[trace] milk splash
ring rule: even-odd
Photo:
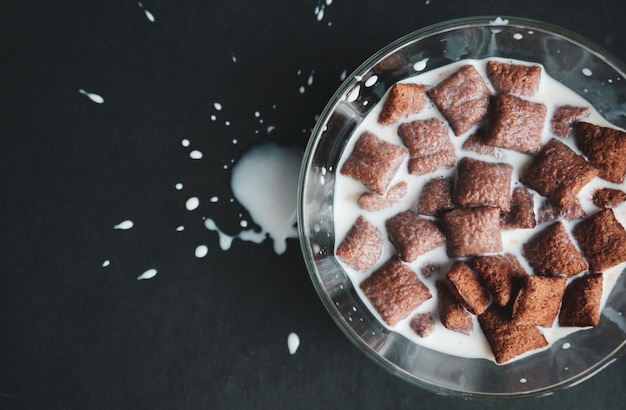
[[[220,239],[220,247],[224,250],[229,249],[234,238],[259,243],[266,239],[268,235],[273,239],[274,250],[278,255],[285,252],[287,238],[298,238],[298,233],[295,227],[296,217],[298,177],[302,157],[300,150],[294,147],[285,147],[272,143],[264,143],[254,147],[243,156],[233,168],[231,179],[231,187],[235,197],[248,211],[253,220],[261,227],[261,232],[256,232],[252,230],[245,230],[234,236],[227,235],[219,229],[212,219],[207,218],[204,223],[207,229],[218,232]]]
[[[97,94],[88,92],[83,89],[78,89],[79,93],[84,95],[90,99],[92,101],[98,104],[102,104],[104,102],[104,98],[101,96]]]

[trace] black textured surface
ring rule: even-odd
[[[440,397],[418,389],[385,372],[356,349],[333,323],[311,286],[296,240],[290,240],[286,254],[276,255],[269,240],[259,245],[235,240],[230,251],[220,251],[217,234],[204,228],[201,217],[212,217],[229,233],[237,233],[242,206],[230,201],[230,165],[252,146],[265,139],[304,147],[315,118],[339,84],[342,71],[349,72],[383,46],[410,31],[451,18],[488,14],[536,18],[571,29],[601,45],[622,60],[626,59],[625,5],[622,0],[611,0],[574,5],[568,0],[533,0],[331,1],[190,1],[144,0],[142,8],[136,1],[59,1],[2,2],[0,11],[0,409],[180,409],[455,408],[484,409],[620,408],[625,400],[626,361],[622,359],[586,382],[548,397],[509,404],[484,404]],[[193,162],[180,141],[186,137],[205,157]],[[298,333],[302,343],[294,356],[286,350],[289,332]],[[105,102],[97,105],[79,93],[80,88],[103,95]],[[189,213],[183,204],[189,196],[199,196],[202,205]],[[135,278],[147,268],[158,268],[158,276],[146,282]],[[113,225],[130,218],[136,225],[129,231],[113,230]],[[202,260],[193,256],[196,245],[207,244],[210,253]],[[319,22],[314,9],[324,6],[324,16]],[[143,10],[150,10],[156,21],[150,22]],[[217,113],[212,103],[219,102],[225,107]],[[182,192],[173,188],[178,181],[184,184]],[[263,124],[253,114],[259,110]]]

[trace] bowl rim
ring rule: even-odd
[[[626,78],[626,65],[602,47],[590,40],[566,28],[539,20],[520,17],[500,15],[481,15],[452,19],[429,25],[409,33],[390,43],[373,54],[348,75],[332,96],[320,114],[312,131],[305,150],[300,171],[297,198],[297,222],[301,249],[310,278],[317,293],[331,317],[346,337],[368,357],[388,372],[411,384],[440,395],[488,401],[500,401],[545,396],[578,384],[592,377],[617,360],[626,350],[626,339],[613,351],[593,366],[572,377],[546,387],[527,391],[512,393],[484,393],[468,392],[439,386],[418,378],[377,353],[366,343],[361,338],[338,313],[335,304],[317,276],[317,267],[312,259],[310,239],[305,230],[304,199],[307,183],[307,171],[311,165],[314,152],[319,144],[330,115],[361,76],[369,71],[375,63],[379,62],[399,48],[431,35],[464,28],[489,26],[498,27],[520,26],[526,29],[534,29],[546,31],[591,51],[595,56],[609,65]]]

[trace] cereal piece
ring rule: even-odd
[[[391,125],[398,122],[403,117],[408,117],[408,115],[418,113],[424,108],[426,101],[425,86],[412,83],[396,83],[390,89],[378,118],[379,123],[385,125]]]
[[[495,90],[499,93],[505,93],[524,96],[532,96],[536,93],[541,77],[541,66],[535,65],[526,65],[506,63],[492,60],[487,62],[487,75]]]
[[[406,149],[402,147],[386,142],[369,132],[364,132],[357,141],[354,149],[342,167],[340,173],[361,182],[370,190],[379,195],[384,195],[391,181],[397,172],[402,162],[407,155]]]
[[[464,207],[469,207],[483,205],[496,207],[503,211],[508,212],[510,208],[510,195],[511,175],[513,168],[510,164],[486,162],[467,157],[463,157],[459,162],[458,167],[458,174],[455,198],[457,203]]]
[[[573,233],[584,256],[587,260],[591,271],[596,272],[601,272],[622,262],[626,261],[626,232],[620,223],[615,217],[612,209],[604,209],[580,222],[574,227]]]
[[[438,227],[430,220],[420,217],[411,211],[404,211],[387,220],[385,224],[389,238],[396,248],[399,254],[400,258],[406,262],[412,262],[419,256],[444,244],[445,242],[445,237]]]
[[[619,130],[588,123],[584,122],[578,122],[575,126],[575,132],[576,142],[579,148],[589,161],[592,164],[598,168],[600,177],[614,183],[622,183],[626,174],[626,133]]]
[[[443,216],[447,241],[447,252],[450,257],[455,258],[477,255],[485,253],[496,253],[502,251],[501,231],[499,217],[500,212],[497,208],[487,207],[474,207],[476,208],[456,209],[444,214]]]
[[[561,275],[572,276],[580,273],[589,267],[571,240],[563,223],[559,221],[549,226],[535,235],[527,242],[523,246],[523,254],[537,275],[543,275],[552,276]]]
[[[495,303],[501,306],[505,306],[516,294],[522,278],[526,276],[524,269],[516,258],[511,254],[506,254],[502,255],[489,255],[477,257],[470,261],[470,265],[482,280],[493,299]]]
[[[439,314],[441,322],[447,329],[464,334],[469,334],[473,329],[473,320],[472,316],[457,300],[452,292],[444,281],[436,281],[436,287],[438,292],[439,302]]]
[[[450,289],[454,292],[461,303],[467,310],[473,314],[478,315],[482,314],[485,310],[490,301],[490,297],[488,293],[482,285],[479,279],[475,273],[467,263],[460,261],[456,261],[449,270],[446,276]]]
[[[388,189],[387,193],[383,197],[372,192],[365,192],[360,195],[357,200],[357,204],[363,209],[370,211],[378,211],[396,204],[407,194],[408,188],[408,184],[404,181],[402,181]]]
[[[502,152],[496,147],[484,144],[484,130],[478,129],[474,134],[470,135],[462,145],[462,149],[468,151],[472,151],[482,155],[491,156],[497,158],[502,158],[503,156]]]
[[[443,167],[448,168],[455,166],[456,156],[454,146],[450,138],[447,126],[441,121],[434,118],[424,120],[418,120],[408,123],[401,124],[398,128],[398,134],[409,151],[409,172],[413,174],[421,175],[431,172]]]
[[[410,322],[410,326],[420,337],[424,338],[430,335],[434,329],[435,324],[431,314],[427,313],[416,313],[412,318]]]
[[[376,262],[380,259],[383,251],[383,241],[382,236],[379,230],[362,216],[359,216],[354,224],[350,229],[343,240],[339,245],[336,252],[337,257],[343,262],[358,271],[365,272],[372,268]]]
[[[424,175],[435,171],[441,168],[452,168],[456,162],[456,153],[452,150],[446,150],[435,154],[423,156],[422,157],[410,158],[408,162],[408,169],[410,174],[417,175]]]
[[[607,188],[602,188],[595,191],[593,195],[592,200],[594,204],[601,208],[614,208],[626,200],[626,192],[617,189]]]
[[[540,150],[541,144],[541,136],[546,114],[546,106],[543,104],[530,102],[508,94],[499,94],[494,99],[491,105],[489,127],[484,142],[488,145],[514,150],[524,153],[534,153]]]
[[[433,216],[439,216],[445,212],[452,210],[454,208],[454,204],[452,200],[452,181],[448,178],[433,178],[425,183],[420,196],[417,207],[418,214]]]
[[[507,213],[501,214],[502,228],[506,230],[517,229],[530,229],[536,227],[536,220],[534,210],[534,203],[533,194],[527,189],[520,187],[514,188],[511,200],[510,211]]]
[[[518,325],[507,313],[507,309],[502,308],[495,305],[491,305],[484,314],[479,316],[479,322],[485,336],[494,354],[497,363],[502,364],[526,352],[547,346],[548,342],[536,326]]]
[[[551,222],[558,219],[571,220],[581,219],[585,217],[586,214],[577,198],[571,204],[566,207],[561,208],[554,205],[548,200],[544,200],[541,205],[538,212],[538,223],[544,223]]]
[[[456,72],[451,75],[429,90],[427,92],[428,97],[432,100],[448,121],[457,136],[467,132],[470,128],[478,123],[487,115],[489,105],[490,91],[480,75],[474,67],[468,64],[463,66]]]
[[[520,177],[520,181],[540,194],[546,197],[554,204],[560,207],[566,207],[573,203],[578,192],[598,174],[598,170],[582,157],[577,155],[568,146],[553,138],[544,146],[529,166],[525,169]]]
[[[429,264],[422,266],[421,271],[422,274],[424,278],[428,278],[432,276],[434,274],[438,274],[441,270],[441,266],[436,264],[429,263]]]
[[[512,310],[512,316],[517,325],[526,325],[541,326],[545,328],[552,327],[558,313],[560,305],[566,286],[567,278],[560,276],[555,277],[537,276],[532,276],[528,275],[523,278],[523,283],[515,299]]]
[[[582,118],[586,117],[588,115],[589,111],[588,107],[579,107],[568,105],[564,105],[556,108],[551,120],[551,130],[554,135],[561,138],[567,138],[572,131],[574,123]]]
[[[559,314],[559,325],[564,326],[586,327],[587,326],[597,326],[600,319],[600,306],[603,289],[603,273],[591,273],[574,280],[568,285],[563,296],[561,310]]]
[[[393,326],[398,322],[406,317],[415,309],[432,296],[427,287],[420,281],[415,273],[397,257],[392,258],[361,283],[360,287],[387,324]]]

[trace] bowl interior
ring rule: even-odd
[[[465,397],[494,399],[543,395],[585,380],[612,362],[626,349],[626,321],[623,316],[626,305],[625,275],[621,275],[602,312],[600,324],[593,329],[577,332],[554,344],[548,349],[508,364],[498,365],[488,360],[451,356],[418,345],[382,325],[361,300],[348,277],[334,256],[335,241],[333,208],[335,175],[344,147],[351,134],[391,85],[406,78],[464,59],[481,59],[491,57],[510,58],[543,64],[547,73],[585,98],[609,121],[622,128],[626,128],[626,79],[622,64],[592,43],[563,29],[539,22],[515,18],[478,17],[447,22],[420,30],[396,41],[370,58],[349,77],[330,100],[313,132],[303,163],[299,190],[298,219],[302,250],[314,285],[321,299],[340,328],[361,350],[386,369],[404,379],[434,392]]]

